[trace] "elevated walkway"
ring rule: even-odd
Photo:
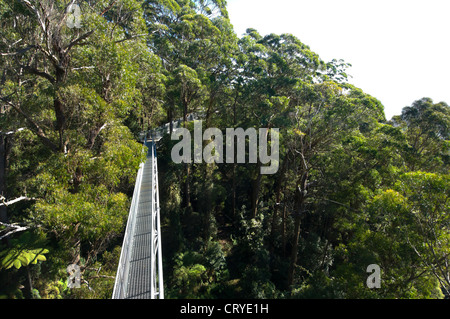
[[[160,222],[159,195],[158,184],[158,176],[156,152],[156,147],[154,141],[146,139],[145,144],[148,148],[147,158],[146,162],[141,164],[137,177],[131,206],[126,229],[112,299],[164,299]]]

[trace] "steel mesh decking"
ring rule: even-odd
[[[129,219],[116,278],[116,282],[113,294],[113,299],[153,299],[157,297],[163,298],[163,290],[162,283],[158,290],[157,284],[162,279],[162,269],[158,269],[157,257],[160,252],[158,248],[159,222],[159,212],[157,178],[157,172],[155,147],[154,143],[149,143],[149,148],[146,162],[141,166],[141,170],[138,174],[133,199],[135,203],[130,209]],[[157,271],[161,273],[159,278]]]
[[[126,295],[128,299],[151,299],[151,285],[150,281],[151,275],[150,271],[151,259],[151,244],[152,222],[152,160],[150,156],[144,166],[135,224],[131,247],[131,257],[129,261],[129,266],[128,281],[126,289],[127,293]]]

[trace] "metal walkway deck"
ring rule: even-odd
[[[157,161],[156,154],[156,147],[154,141],[146,141],[145,143],[148,147],[147,161],[141,164],[138,173],[128,220],[123,243],[121,255],[117,272],[113,295],[112,299],[164,299],[164,294],[162,264],[162,257],[160,229],[159,198]]]

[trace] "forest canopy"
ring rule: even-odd
[[[293,34],[261,34],[251,27],[240,37],[236,35],[228,15],[226,0],[103,0],[93,1],[45,0],[0,0],[0,298],[111,298],[121,247],[138,168],[147,151],[139,140],[139,134],[181,118],[183,127],[194,130],[188,116],[196,113],[207,128],[279,128],[279,169],[274,175],[261,175],[261,163],[174,163],[169,155],[175,142],[166,134],[158,145],[165,298],[444,298],[450,295],[450,106],[427,97],[414,101],[391,119],[386,119],[382,102],[351,83],[351,64],[341,59],[326,61]],[[381,270],[381,288],[371,289],[366,285],[368,265],[378,265]],[[68,288],[68,265],[80,265],[81,289]]]

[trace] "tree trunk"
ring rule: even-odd
[[[106,123],[104,124],[98,124],[89,131],[89,136],[88,140],[87,145],[86,145],[88,149],[92,149],[98,136],[103,128],[106,127]]]
[[[6,198],[7,198],[6,193],[6,176],[7,144],[7,139],[6,135],[4,135],[0,134],[0,195]],[[4,206],[0,206],[0,222],[7,223],[8,223],[7,212],[7,207],[5,204]]]
[[[29,268],[30,266],[26,267],[21,267],[23,268],[22,272],[25,277],[24,288],[24,297],[27,299],[31,299],[33,298],[32,289],[33,291],[31,276]]]
[[[214,94],[213,96],[211,96],[208,103],[208,107],[206,113],[206,127],[209,127],[211,123],[211,120],[213,112],[212,111],[215,100]]]
[[[275,234],[276,228],[276,220],[281,202],[281,192],[284,181],[284,177],[287,165],[287,159],[283,161],[283,162],[280,174],[277,180],[276,191],[276,202],[273,209],[272,224],[271,229],[271,233],[272,239]]]
[[[6,175],[8,151],[8,144],[7,146],[8,139],[6,135],[0,134],[0,195],[7,199],[6,188]],[[7,207],[7,205],[0,206],[0,221],[9,225],[9,221],[7,213]],[[8,237],[2,239],[3,243],[9,246],[9,241]]]
[[[291,285],[292,286],[295,273],[295,267],[297,262],[298,252],[298,244],[300,236],[301,216],[298,211],[295,220],[294,237],[294,241],[291,253],[291,257],[288,275],[288,289]]]
[[[59,89],[64,82],[66,74],[65,70],[59,65],[55,65],[56,73],[56,81],[54,85],[55,90],[54,103],[54,107],[56,118],[56,129],[59,133],[59,151],[64,153],[65,144],[64,137],[64,133],[66,125],[66,121],[65,108],[63,103],[59,95]],[[67,57],[65,56],[62,60],[66,61]]]
[[[79,222],[71,226],[75,227],[74,228],[74,238],[72,239],[73,245],[72,264],[78,264],[81,258],[81,241],[79,237],[78,230],[81,225],[81,222]]]
[[[203,211],[204,217],[204,233],[203,237],[206,243],[212,236],[217,235],[212,233],[212,227],[211,222],[213,214],[214,207],[211,200],[212,196],[212,189],[213,185],[212,180],[213,178],[214,164],[206,164],[204,178],[202,196],[204,202],[199,209]]]
[[[171,135],[173,131],[173,119],[172,110],[172,106],[170,106],[167,113],[167,118],[169,125],[169,134]]]
[[[183,164],[185,165],[186,179],[184,185],[184,192],[185,206],[186,208],[190,208],[191,207],[190,196],[190,164],[188,163]]]
[[[190,177],[191,171],[190,173],[191,164],[187,163],[184,163],[185,167],[186,179],[184,187],[185,193],[185,205],[186,209],[191,207],[190,196]],[[188,106],[188,102],[186,98],[182,98],[183,104],[183,127],[187,129],[187,120]]]
[[[282,243],[283,257],[286,257],[286,206],[285,204],[283,208],[282,223]]]
[[[232,187],[232,213],[233,219],[236,215],[236,153],[234,152],[233,166]],[[233,127],[236,128],[237,122],[237,108],[236,110],[237,100],[239,95],[239,91],[237,89],[235,99],[233,105]]]
[[[233,166],[232,187],[232,214],[233,218],[235,217],[236,213],[236,163],[233,162]]]
[[[298,254],[298,245],[300,237],[301,225],[301,219],[305,210],[305,200],[307,184],[308,177],[308,173],[304,172],[299,182],[297,185],[295,205],[296,209],[295,214],[294,241],[291,253],[290,264],[288,275],[288,287],[292,286],[294,280],[295,270]]]
[[[256,179],[252,182],[252,190],[251,207],[252,211],[251,214],[252,218],[255,218],[257,214],[257,208],[259,201],[259,193],[261,185],[262,173],[261,175],[260,168],[261,164],[259,163],[257,166],[257,175]]]

